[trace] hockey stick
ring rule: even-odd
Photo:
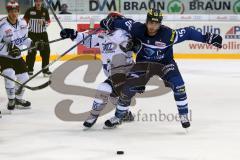
[[[63,40],[65,39],[63,38],[60,38],[50,41],[47,43],[45,44],[49,44]],[[26,48],[22,50],[19,51],[21,52],[29,50],[36,49],[36,46],[34,46],[32,47]]]
[[[50,84],[51,84],[51,81],[48,81],[43,84],[39,86],[34,87],[28,86],[26,85],[22,87],[24,87],[30,90],[38,90],[42,89],[46,87]],[[22,83],[19,82],[1,73],[0,72],[0,76],[1,76],[7,79],[12,81],[21,86],[22,86]]]
[[[20,93],[22,89],[27,83],[33,79],[42,72],[50,66],[59,60],[69,52],[72,50],[84,41],[90,37],[94,34],[98,32],[98,31],[102,29],[103,28],[96,28],[96,29],[92,31],[92,33],[87,36],[83,39],[74,45],[62,54],[59,56],[53,61],[46,66],[42,69],[40,70],[35,74],[31,77],[25,82],[20,86],[16,93]],[[50,84],[50,79],[49,82]]]
[[[48,5],[54,17],[61,29],[62,31],[64,29],[61,23],[55,13],[51,5],[48,0],[45,0],[45,1]]]

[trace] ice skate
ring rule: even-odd
[[[50,77],[52,73],[51,71],[47,70],[48,71],[44,71],[43,74],[44,77]]]
[[[121,124],[121,119],[116,117],[115,115],[114,117],[110,118],[110,119],[105,121],[103,128],[106,129],[112,129],[117,127],[117,125]]]
[[[130,122],[134,121],[134,117],[131,111],[128,111],[124,116],[122,120],[124,122]]]
[[[15,109],[15,105],[16,105],[15,99],[9,99],[8,106],[7,105],[8,110],[14,110]]]
[[[90,114],[83,124],[84,127],[86,127],[86,129],[89,128],[91,128],[96,122],[98,118],[98,116]]]
[[[30,108],[31,104],[30,102],[23,99],[15,99],[17,109],[30,109],[31,107]]]
[[[180,121],[182,125],[183,128],[189,128],[190,126],[190,124],[187,114],[183,115],[180,115]]]

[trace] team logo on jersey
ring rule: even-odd
[[[106,53],[110,53],[114,51],[117,47],[117,45],[113,43],[106,43],[104,44],[103,45],[103,52]]]
[[[13,30],[9,29],[5,31],[6,34],[10,34],[12,31]]]
[[[155,45],[159,47],[166,47],[166,43],[161,42],[159,41],[155,41]]]
[[[24,37],[18,38],[12,41],[15,45],[21,45],[23,42],[24,41],[27,39],[25,36]]]
[[[162,54],[161,50],[158,50],[156,55],[158,56],[154,57],[159,60],[164,58],[165,56],[166,55]]]
[[[46,14],[45,13],[44,11],[42,15],[45,17]]]
[[[36,15],[36,11],[32,11],[31,10],[30,15]]]
[[[155,52],[155,50],[148,48],[144,48],[145,53],[149,56],[152,56]]]

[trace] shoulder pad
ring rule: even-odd
[[[23,24],[27,24],[25,19],[23,17],[18,19],[19,23]]]
[[[136,35],[144,34],[146,30],[147,29],[145,24],[138,22],[134,22],[132,28],[135,28],[133,29],[132,29],[131,33],[135,33],[133,34]]]
[[[6,22],[4,21],[8,18],[6,17],[4,17],[0,19],[0,23]]]
[[[163,25],[161,26],[159,31],[162,32],[164,32],[164,35],[166,35],[166,38],[169,39],[170,44],[171,43],[173,43],[176,35],[176,31],[172,29],[169,27]]]
[[[0,28],[2,28],[6,23],[6,21],[5,21],[7,17],[2,17],[4,18],[0,19]]]
[[[0,19],[0,23],[1,22],[8,17],[3,17]]]
[[[172,29],[170,27],[163,25],[161,25],[160,29],[161,29],[165,31],[170,31],[171,33]]]
[[[142,28],[146,28],[146,25],[142,23],[138,22],[134,22],[133,25],[134,26],[136,26],[142,29]]]

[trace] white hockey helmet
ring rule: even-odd
[[[19,11],[19,7],[20,9],[18,2],[14,1],[16,0],[12,0],[8,2],[6,6],[6,9],[7,11],[15,9]]]

